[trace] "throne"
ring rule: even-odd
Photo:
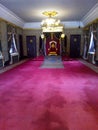
[[[57,55],[57,50],[58,50],[56,46],[57,46],[57,42],[53,41],[52,41],[48,43],[50,44],[48,45],[50,45],[48,49],[48,54],[49,56],[53,55]]]

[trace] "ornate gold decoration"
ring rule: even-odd
[[[74,42],[78,41],[76,40],[78,39],[74,38]]]
[[[51,17],[55,16],[59,13],[58,12],[54,11],[44,11],[42,14],[46,16]]]
[[[32,41],[34,40],[30,39],[30,43],[34,42]]]

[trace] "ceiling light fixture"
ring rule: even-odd
[[[42,20],[41,24],[42,32],[63,32],[63,25],[61,24],[59,19],[52,18],[58,14],[56,11],[46,11],[42,13],[44,14],[43,15],[47,16],[48,18],[44,20]]]

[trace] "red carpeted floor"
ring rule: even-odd
[[[30,60],[0,75],[0,130],[98,130],[98,74],[94,72],[88,68],[78,61],[63,61],[64,68],[54,69],[41,69],[40,67],[43,61],[43,57],[40,61],[40,59]]]

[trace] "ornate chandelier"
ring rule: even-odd
[[[61,24],[59,19],[52,18],[58,14],[56,11],[46,11],[42,13],[44,14],[42,15],[48,16],[48,18],[44,20],[42,20],[41,24],[42,32],[63,32],[63,25]]]

